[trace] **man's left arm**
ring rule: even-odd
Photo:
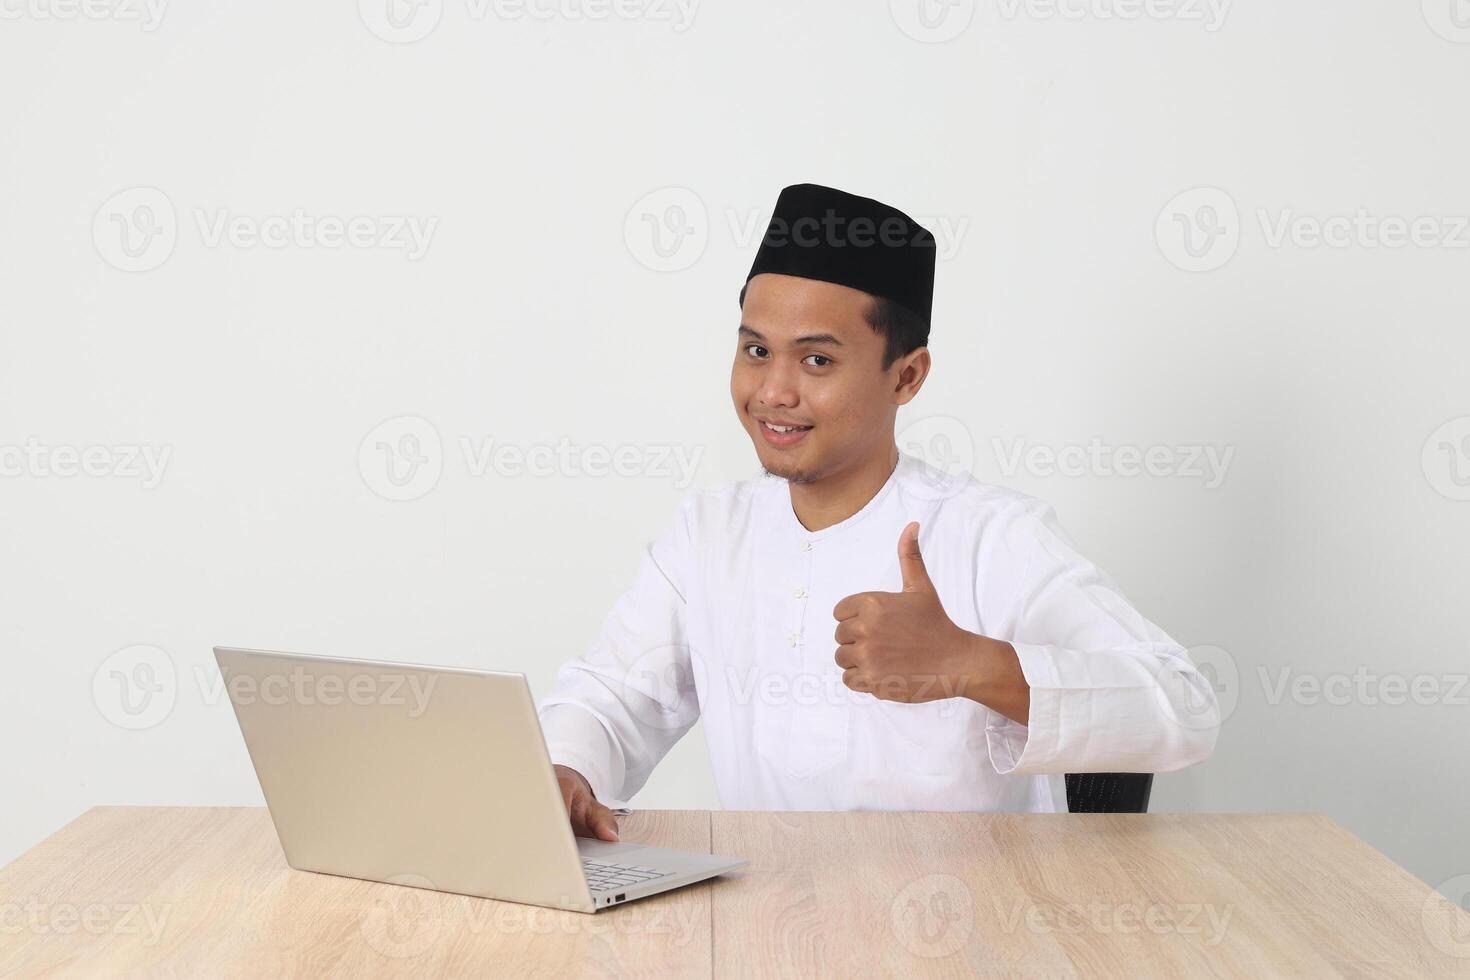
[[[981,595],[981,621],[997,635],[983,636],[958,628],[944,611],[922,561],[916,523],[906,527],[898,546],[905,590],[901,593],[864,593],[844,599],[836,608],[837,661],[849,686],[889,700],[924,701],[953,696],[967,697],[991,708],[997,717],[987,728],[990,755],[997,772],[1020,774],[1060,772],[1164,772],[1189,766],[1210,756],[1218,733],[1218,708],[1211,684],[1189,661],[1182,647],[1136,611],[1098,568],[1078,554],[1057,525],[1049,507],[1033,502],[1002,523],[982,544],[982,582],[1007,584]]]

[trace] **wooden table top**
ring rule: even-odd
[[[623,840],[747,858],[750,866],[717,880],[588,915],[289,870],[263,808],[99,807],[88,812],[0,871],[0,975],[161,975],[172,976],[525,974],[567,976],[973,976],[1024,977],[1157,976],[1470,977],[1470,915],[1324,816],[1292,814],[981,814],[977,813],[637,811],[622,820]]]

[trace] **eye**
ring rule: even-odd
[[[830,358],[820,354],[813,354],[803,359],[803,363],[811,362],[814,358],[818,363],[811,365],[817,367],[824,367],[832,363]]]
[[[769,353],[767,349],[757,344],[748,344],[745,348],[746,353],[754,357],[764,357]]]

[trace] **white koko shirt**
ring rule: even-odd
[[[1045,503],[1021,494],[939,471],[902,452],[897,467],[881,490],[858,512],[834,526],[808,532],[795,517],[786,479],[769,475],[687,494],[670,526],[646,549],[633,586],[614,604],[589,652],[563,665],[539,712],[551,759],[583,773],[599,800],[616,807],[639,790],[665,753],[702,716],[719,800],[726,809],[849,809],[1066,811],[1063,773],[1081,771],[1160,772],[1191,765],[1212,754],[1219,715],[1212,687],[1169,636],[1135,610],[1103,572],[1076,552]],[[920,704],[886,702],[846,688],[835,660],[834,606],[846,596],[863,591],[902,591],[896,550],[902,528],[917,519],[925,565],[947,614],[960,628],[1012,643],[1030,689],[1029,725],[1021,724],[968,699],[952,697]]]

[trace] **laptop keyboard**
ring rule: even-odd
[[[667,876],[669,872],[661,872],[647,867],[619,864],[600,863],[584,858],[582,862],[587,880],[592,891],[603,891],[624,888]]]

